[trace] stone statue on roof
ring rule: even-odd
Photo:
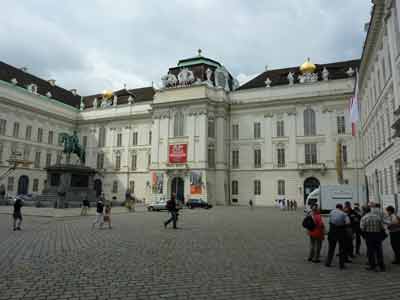
[[[288,82],[289,80],[289,85],[293,85],[294,83],[294,73],[290,72],[289,72],[287,76]]]

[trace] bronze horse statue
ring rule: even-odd
[[[69,135],[66,133],[62,133],[60,136],[60,141],[64,146],[63,154],[64,153],[65,153],[67,157],[67,162],[68,160],[69,162],[71,153],[73,153],[77,155],[81,163],[84,164],[85,162],[85,151],[84,146],[80,145],[78,136],[76,131],[74,131],[73,135]]]

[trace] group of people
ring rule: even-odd
[[[390,235],[391,244],[394,254],[393,264],[400,265],[400,219],[395,213],[394,207],[388,206],[385,210],[385,214],[381,215],[379,205],[371,202],[361,210],[357,203],[352,207],[350,201],[343,204],[336,204],[336,208],[329,213],[328,251],[325,263],[325,267],[330,267],[334,257],[337,244],[339,248],[338,256],[340,269],[344,269],[346,263],[351,263],[353,258],[360,254],[361,242],[363,237],[366,243],[368,263],[367,270],[374,271],[385,271],[386,269],[384,261],[382,243],[387,237],[387,230]],[[323,241],[325,238],[326,227],[317,204],[313,204],[310,211],[307,212],[303,222],[303,227],[307,229],[310,240],[310,248],[308,261],[316,263],[320,263],[320,255]]]
[[[297,202],[296,200],[282,199],[277,199],[276,202],[276,206],[282,210],[297,210]]]

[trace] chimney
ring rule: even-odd
[[[23,72],[27,72],[28,70],[29,69],[25,66],[24,66],[20,68]]]
[[[55,86],[56,80],[52,79],[49,79],[48,81],[51,86]]]
[[[70,91],[73,95],[74,96],[78,95],[77,94],[77,89],[71,89]]]

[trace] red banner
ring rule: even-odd
[[[171,144],[173,145],[169,145],[169,163],[186,163],[187,161],[187,144]]]

